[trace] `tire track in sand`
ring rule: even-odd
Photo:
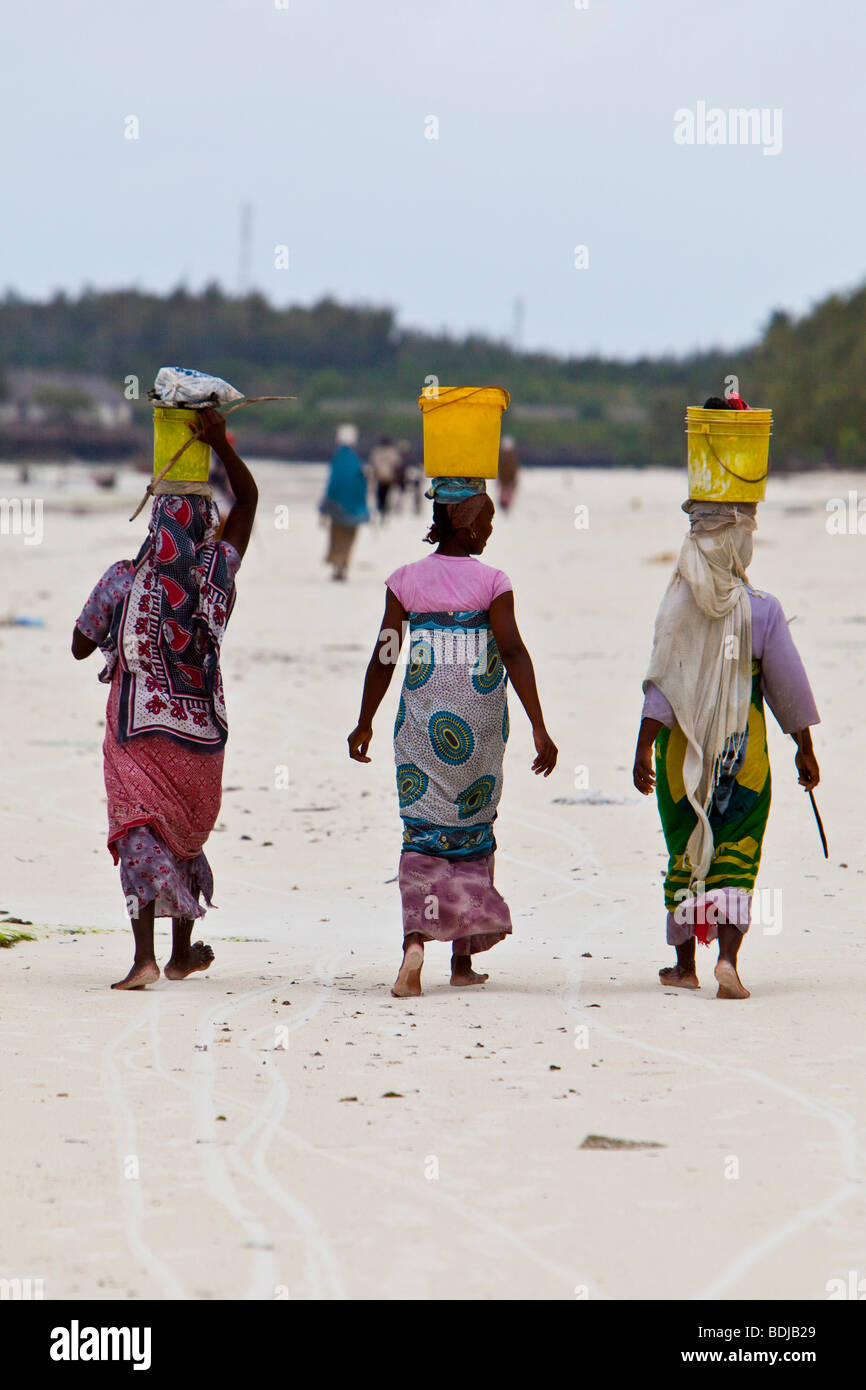
[[[124,1161],[130,1156],[139,1156],[138,1132],[132,1106],[127,1096],[121,1073],[124,1055],[119,1062],[117,1055],[136,1033],[150,1025],[152,1029],[158,1019],[160,1007],[159,996],[154,994],[141,1001],[142,1009],[113,1039],[103,1046],[100,1057],[101,1085],[109,1105],[114,1131],[118,1166],[121,1172],[120,1187],[124,1229],[128,1248],[161,1290],[164,1297],[174,1299],[186,1299],[189,1295],[183,1283],[171,1269],[153,1250],[145,1238],[143,1229],[145,1212],[144,1181],[141,1172],[137,1181],[122,1177]],[[127,1049],[125,1056],[127,1072],[131,1055]]]

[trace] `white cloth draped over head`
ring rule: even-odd
[[[746,734],[752,687],[751,605],[748,595],[746,570],[752,558],[756,505],[689,501],[682,505],[690,518],[691,528],[683,543],[677,565],[657,613],[651,658],[643,688],[652,683],[664,694],[687,741],[682,774],[686,795],[698,818],[685,850],[693,884],[705,879],[713,853],[713,836],[707,815],[724,760],[727,764],[740,753]]]

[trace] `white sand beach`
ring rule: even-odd
[[[685,528],[683,471],[524,473],[514,515],[498,518],[484,559],[508,571],[560,765],[547,781],[532,776],[530,729],[515,698],[498,830],[497,883],[512,908],[515,935],[487,955],[488,985],[468,992],[449,988],[447,948],[428,947],[421,999],[395,1000],[388,992],[400,960],[399,827],[390,742],[399,681],[382,706],[367,768],[349,761],[346,750],[391,568],[422,555],[428,510],[363,530],[346,586],[330,583],[315,509],[325,469],[257,465],[261,504],[222,658],[230,723],[221,818],[208,846],[218,907],[193,934],[212,943],[217,961],[206,975],[120,995],[107,987],[127,971],[133,952],[118,876],[107,851],[101,756],[106,688],[97,683],[98,656],[76,664],[68,651],[74,618],[107,564],[137,551],[148,514],[127,522],[142,479],[124,478],[122,493],[94,489],[84,469],[33,468],[29,491],[45,500],[42,544],[0,534],[0,614],[42,618],[44,627],[0,626],[3,870],[0,907],[36,938],[0,952],[0,1117],[5,1169],[0,1198],[0,1279],[41,1279],[45,1298],[444,1299],[827,1298],[827,1281],[866,1269],[863,1137],[866,1042],[862,717],[866,660],[863,535],[829,536],[825,502],[864,485],[863,477],[825,473],[772,480],[760,515],[751,580],[780,596],[811,678],[823,722],[815,732],[829,863],[792,763],[794,748],[767,714],[775,793],[760,877],[760,915],[739,956],[750,1001],[716,1001],[712,952],[699,947],[700,993],[661,989],[656,970],[668,962],[660,881],[665,853],[655,804],[633,790],[630,774],[653,618]],[[1,467],[0,495],[22,495],[12,467]],[[583,1148],[589,1135],[647,1147]],[[158,956],[168,958],[168,922],[160,921]],[[289,505],[289,529],[275,527],[275,507]],[[577,504],[589,507],[589,528],[574,528]]]

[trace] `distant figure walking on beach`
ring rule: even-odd
[[[411,496],[413,511],[415,515],[420,515],[422,510],[422,487],[424,475],[422,463],[415,457],[411,443],[404,439],[398,442],[398,448],[401,456],[402,474],[404,485],[404,491]]]
[[[329,549],[325,560],[333,567],[332,578],[336,581],[346,580],[349,561],[359,526],[370,519],[367,503],[367,481],[361,460],[357,453],[358,431],[353,424],[345,424],[338,427],[336,438],[337,448],[331,462],[326,491],[319,508],[321,514],[329,519],[330,527]]]
[[[375,489],[376,505],[380,521],[384,520],[388,513],[390,493],[397,479],[401,464],[401,455],[389,435],[383,435],[378,444],[370,452],[368,463]]]
[[[778,598],[751,588],[746,572],[752,559],[756,504],[690,500],[683,505],[691,525],[657,617],[633,772],[635,788],[647,796],[655,788],[669,859],[664,885],[668,943],[676,948],[676,964],[658,971],[662,985],[698,989],[694,939],[706,944],[718,938],[717,998],[748,999],[737,969],[738,950],[750,923],[751,903],[771,801],[771,783],[763,702],[765,697],[781,727],[797,741],[795,761],[800,785],[811,791],[820,778],[809,726],[820,722],[811,689]],[[704,409],[729,409],[725,401],[711,397]]]
[[[217,513],[208,495],[158,493],[154,498],[147,537],[134,561],[118,561],[100,578],[77,620],[72,639],[72,654],[80,661],[100,646],[107,661],[99,679],[110,685],[103,750],[109,826],[108,846],[118,866],[135,940],[134,964],[114,989],[139,989],[160,977],[154,951],[154,916],[172,917],[172,953],[163,973],[172,981],[209,968],[214,958],[211,946],[191,942],[193,922],[212,904],[213,877],[203,848],[219,814],[227,725],[219,663],[222,640],[235,601],[235,578],[251,534],[259,494],[251,474],[226,439],[224,418],[214,409],[202,409],[197,430],[223,462],[234,497],[221,540],[216,541]]]
[[[507,512],[512,506],[517,486],[520,465],[514,438],[510,436],[504,436],[501,443],[498,466],[499,498],[499,504],[503,511]]]
[[[358,724],[348,738],[350,758],[368,764],[374,718],[391,681],[408,624],[411,646],[394,731],[398,800],[404,829],[399,875],[403,914],[404,956],[392,993],[399,997],[420,995],[425,941],[436,940],[452,943],[451,984],[458,987],[482,984],[489,977],[472,970],[472,956],[494,946],[513,930],[508,906],[493,884],[495,842],[493,827],[502,790],[503,760],[509,728],[506,688],[509,677],[531,722],[536,752],[532,771],[548,776],[556,764],[557,750],[545,728],[532,663],[515,622],[513,589],[506,574],[478,560],[492,532],[494,507],[481,478],[433,478],[433,524],[425,540],[437,547],[434,554],[396,569],[386,580],[386,604],[378,639],[367,669]]]

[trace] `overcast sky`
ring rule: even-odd
[[[253,207],[250,281],[277,303],[310,303],[327,292],[347,301],[393,305],[403,325],[513,337],[516,299],[523,302],[522,344],[561,352],[633,355],[749,342],[776,306],[800,313],[828,292],[855,286],[864,276],[863,158],[866,98],[863,0],[587,0],[397,0],[82,0],[41,0],[4,8],[2,43],[3,216],[0,220],[0,286],[42,298],[57,288],[130,286],[165,291],[183,279],[194,289],[215,278],[231,292],[239,287],[239,206]],[[770,155],[763,144],[676,143],[675,111],[697,112],[707,107],[765,109]]]

